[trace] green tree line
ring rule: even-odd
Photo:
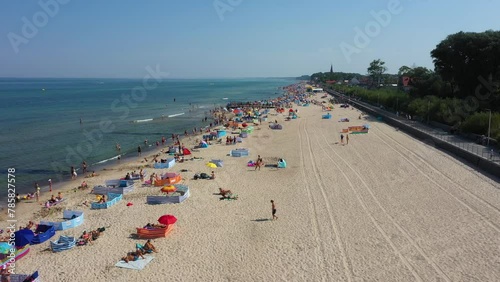
[[[463,132],[486,135],[491,118],[491,137],[500,141],[500,31],[489,30],[481,33],[469,32],[460,32],[448,36],[435,47],[430,54],[433,60],[435,69],[431,70],[424,67],[415,67],[401,66],[397,75],[390,75],[386,74],[385,62],[380,59],[372,61],[367,69],[368,83],[362,86],[342,85],[336,84],[325,86],[399,112],[404,112],[418,117],[425,121],[435,121],[452,126]],[[311,81],[324,82],[331,80],[341,81],[364,76],[360,74],[340,73],[316,73],[311,76]],[[393,89],[380,86],[389,82],[391,77],[396,77],[398,87]]]

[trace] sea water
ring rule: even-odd
[[[215,107],[223,107],[230,101],[251,101],[272,99],[282,94],[280,87],[297,82],[292,79],[279,78],[245,79],[174,79],[164,80],[151,89],[145,90],[141,79],[40,79],[0,78],[0,166],[2,178],[0,184],[7,188],[7,168],[15,168],[16,192],[23,194],[34,191],[34,182],[37,181],[42,187],[47,185],[50,178],[55,183],[69,179],[70,166],[75,166],[81,175],[81,164],[84,159],[89,166],[88,170],[92,171],[97,165],[116,163],[117,157],[137,156],[137,147],[141,145],[143,152],[149,148],[143,144],[145,140],[152,146],[164,136],[168,139],[173,133],[182,135],[186,129],[191,134],[194,127],[200,128],[208,125],[211,121],[209,111]],[[5,199],[7,189],[0,189],[0,198]],[[121,153],[116,150],[117,142],[121,147]],[[205,117],[209,117],[208,122],[201,122]]]

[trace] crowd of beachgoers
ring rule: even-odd
[[[500,275],[495,265],[497,254],[492,246],[499,245],[497,223],[500,217],[495,210],[500,207],[499,184],[433,148],[346,104],[339,104],[323,93],[309,93],[304,82],[285,87],[286,94],[259,107],[260,100],[235,109],[214,108],[207,127],[174,134],[172,142],[160,141],[150,150],[138,151],[134,158],[117,160],[115,166],[94,171],[92,166],[87,167],[88,171],[50,191],[42,188],[38,198],[20,199],[16,209],[16,227],[3,230],[2,239],[9,241],[14,231],[23,236],[32,232],[38,241],[17,250],[16,273],[39,273],[45,281],[139,281],[145,277],[154,281],[177,276],[179,281],[277,281],[348,281],[356,279],[390,281],[437,280],[461,281],[470,276],[482,281],[497,281]],[[47,229],[47,224],[55,224],[59,230]],[[258,273],[254,269],[268,269]],[[274,108],[267,107],[272,101]]]
[[[172,142],[168,143],[165,135],[159,140],[152,141],[158,150],[151,155],[143,155],[142,147],[147,146],[151,141],[146,138],[143,143],[136,148],[140,164],[135,169],[128,171],[121,175],[120,179],[127,181],[136,181],[135,186],[148,187],[163,186],[159,183],[169,183],[169,176],[154,168],[159,164],[164,164],[172,158],[177,163],[183,163],[190,160],[200,160],[204,158],[195,156],[200,147],[213,144],[232,145],[240,144],[242,140],[237,133],[243,132],[246,127],[260,126],[269,119],[269,105],[276,107],[271,111],[282,114],[285,108],[291,108],[298,103],[309,103],[321,105],[319,101],[310,99],[310,94],[306,92],[305,83],[296,83],[282,88],[286,94],[273,100],[255,101],[236,109],[228,109],[224,107],[219,107],[209,110],[211,118],[205,117],[204,121],[209,124],[203,128],[186,129],[183,134],[172,134],[170,138]],[[82,159],[81,168],[82,174],[78,175],[74,166],[70,167],[71,180],[61,184],[59,188],[55,189],[51,179],[48,186],[42,189],[38,182],[34,182],[34,191],[25,195],[16,194],[15,198],[18,211],[39,210],[31,216],[24,215],[22,219],[27,219],[27,225],[18,225],[17,230],[32,230],[36,235],[40,221],[64,209],[80,209],[91,208],[91,204],[107,204],[111,196],[105,193],[95,193],[91,186],[101,187],[103,183],[97,183],[91,180],[96,179],[101,179],[116,169],[112,167],[97,172]],[[76,246],[83,246],[91,243],[97,239],[106,228],[101,227],[89,231],[85,229],[76,239]],[[122,260],[126,262],[139,259],[146,253],[144,249],[140,248],[123,256]],[[230,190],[219,187],[218,192],[222,199],[235,200],[239,197]],[[1,230],[0,242],[9,242],[15,229]],[[255,161],[251,160],[248,165],[259,171],[265,163],[259,154]],[[215,180],[215,171],[206,173],[196,174],[194,179],[201,178]],[[81,193],[96,194],[94,199],[81,201]],[[217,130],[223,130],[233,134],[217,138]],[[154,225],[149,223],[143,228],[165,228],[165,225]],[[115,167],[130,166],[118,158]],[[273,218],[277,218],[275,204],[272,202]],[[150,241],[146,243],[150,250],[155,250]],[[116,143],[116,151],[121,151],[120,144]],[[194,146],[188,149],[187,142]],[[146,171],[155,171],[148,175]],[[293,113],[298,114],[297,108]],[[75,181],[79,184],[76,188]],[[274,120],[275,125],[279,122]],[[284,162],[282,158],[278,161]]]

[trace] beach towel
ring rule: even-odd
[[[236,200],[238,199],[238,195],[235,195],[231,194],[226,197],[221,197],[220,200]]]
[[[147,264],[152,261],[154,257],[150,255],[145,255],[144,257],[146,258],[142,259],[140,258],[136,261],[129,261],[127,264],[125,261],[121,260],[117,263],[114,265],[117,267],[125,268],[129,269],[140,270],[144,269]]]

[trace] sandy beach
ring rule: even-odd
[[[178,163],[171,169],[146,168],[148,175],[154,172],[180,172],[192,195],[181,204],[146,205],[146,195],[160,195],[159,187],[142,187],[139,182],[132,193],[124,195],[124,200],[107,210],[93,210],[80,204],[96,198],[89,190],[63,193],[66,199],[61,208],[85,211],[85,221],[80,227],[57,232],[52,241],[61,235],[80,236],[84,230],[106,227],[104,234],[92,244],[57,253],[48,250],[49,242],[32,246],[31,252],[16,263],[16,273],[29,273],[38,270],[43,281],[353,281],[500,281],[500,180],[488,178],[460,161],[369,116],[358,119],[359,110],[334,107],[331,119],[321,119],[322,108],[312,104],[308,107],[297,107],[299,119],[285,121],[286,114],[270,115],[269,121],[278,120],[284,130],[271,130],[267,120],[238,145],[215,144],[205,149],[198,149],[192,156],[204,158]],[[166,237],[152,241],[159,251],[142,271],[114,267],[120,258],[146,240],[133,239],[135,228],[157,220],[162,214],[174,214],[178,220],[172,232]],[[143,156],[135,161],[118,164],[111,170],[98,172],[99,176],[88,179],[81,177],[62,188],[64,192],[76,187],[84,180],[92,187],[110,179],[117,179],[143,165]],[[41,207],[36,203],[20,204],[17,213],[18,225],[25,225]],[[340,132],[344,127],[367,124],[371,126],[368,134],[349,134],[349,145],[340,144]],[[249,160],[256,160],[260,154],[265,164],[275,163],[280,158],[284,158],[288,166],[284,170],[265,166],[259,172],[246,165]],[[218,188],[229,189],[238,196],[238,200],[219,200]],[[232,157],[227,154],[234,148],[249,148],[249,157]],[[216,180],[194,180],[193,175],[202,171],[209,174],[214,169]],[[205,164],[212,159],[223,159],[223,168],[210,169]],[[270,199],[276,202],[278,220],[272,220]],[[184,139],[184,146],[194,147],[196,136]],[[63,212],[54,212],[48,219],[60,219]],[[42,200],[50,198],[49,193],[43,193]],[[349,118],[351,122],[338,122],[342,118]],[[319,101],[322,94],[315,94]]]

